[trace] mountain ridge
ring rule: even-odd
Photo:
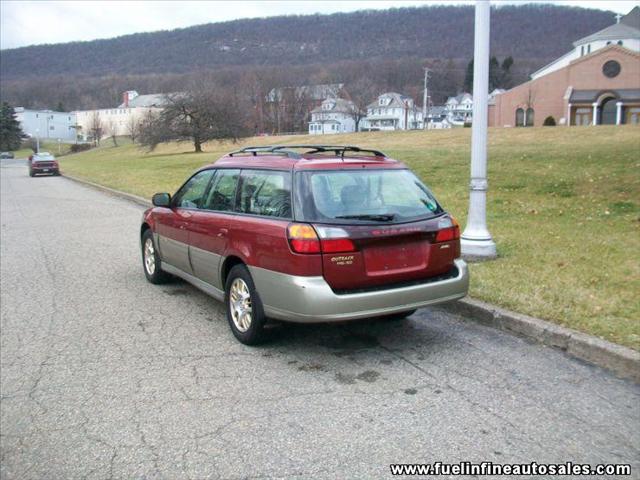
[[[340,61],[354,61],[412,57],[450,59],[469,59],[473,52],[473,6],[436,6],[392,8],[388,10],[365,10],[348,13],[297,15],[235,20],[161,31],[136,33],[108,39],[29,46],[0,51],[0,75],[6,80],[47,75],[63,75],[100,76],[116,74],[144,74],[175,73],[232,66],[299,65]],[[550,60],[569,50],[572,41],[613,23],[613,13],[599,10],[540,4],[492,7],[492,54],[499,56],[511,55],[516,59],[535,59],[539,62]]]

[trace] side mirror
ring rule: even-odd
[[[157,193],[153,195],[152,199],[152,203],[154,206],[161,207],[170,207],[171,203],[171,195],[168,193]]]

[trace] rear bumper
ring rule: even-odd
[[[461,258],[454,261],[458,271],[457,276],[444,280],[414,285],[360,293],[336,294],[322,277],[293,276],[255,267],[249,267],[267,316],[277,319],[303,323],[326,322],[353,320],[397,313],[433,304],[455,300],[466,296],[469,283],[469,275],[467,265]]]
[[[55,173],[59,173],[59,167],[45,167],[43,168],[33,167],[32,166],[31,171],[36,174],[46,173],[51,174]]]

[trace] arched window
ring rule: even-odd
[[[520,127],[524,126],[524,111],[521,107],[516,110],[516,116],[515,123],[516,127]]]
[[[534,109],[532,108],[528,108],[526,111],[526,126],[528,126],[529,127],[534,126]]]

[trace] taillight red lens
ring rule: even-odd
[[[347,232],[342,229],[338,228],[317,226],[316,228],[307,224],[293,223],[289,225],[287,230],[289,242],[292,250],[297,253],[309,254],[320,253],[332,253],[351,252],[357,250],[353,240],[346,238]]]
[[[315,226],[320,239],[322,252],[325,253],[351,252],[356,250],[356,247],[354,243],[349,237],[348,233],[344,228],[325,226]]]
[[[449,241],[456,240],[460,238],[460,234],[459,225],[457,221],[451,216],[451,223],[454,225],[449,227],[441,229],[437,232],[435,240],[436,243]]]
[[[329,253],[348,252],[355,251],[355,246],[352,240],[345,238],[338,238],[334,239],[321,239],[321,246],[323,253]]]
[[[288,238],[292,250],[297,253],[307,254],[320,253],[320,241],[315,231],[311,225],[303,224],[290,224],[287,229]]]

